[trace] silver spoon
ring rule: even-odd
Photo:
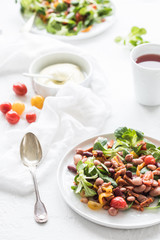
[[[43,78],[51,79],[52,80],[58,82],[64,82],[64,80],[55,78],[54,75],[46,74],[37,74],[23,73],[23,76],[28,77]]]
[[[30,133],[25,134],[21,142],[20,149],[20,153],[21,159],[24,165],[28,167],[32,176],[33,179],[36,196],[36,201],[34,209],[34,214],[36,222],[40,223],[44,223],[48,221],[48,217],[46,208],[42,201],[41,201],[37,183],[36,176],[35,174],[37,165],[39,164],[42,158],[42,151],[41,146],[37,138],[34,134],[29,132]]]

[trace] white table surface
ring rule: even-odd
[[[146,28],[148,32],[146,39],[156,43],[160,43],[160,34],[159,30],[160,16],[159,12],[160,8],[160,0],[114,0],[117,8],[117,20],[113,26],[101,35],[94,38],[78,42],[73,42],[73,44],[85,50],[95,57],[99,63],[109,79],[111,94],[112,95],[110,100],[112,107],[112,113],[104,128],[104,132],[111,132],[120,126],[126,126],[142,130],[145,134],[153,137],[160,138],[160,107],[145,107],[137,103],[135,99],[132,78],[129,55],[129,50],[115,44],[113,40],[117,35],[124,35],[129,32],[130,28],[135,25]],[[50,215],[50,221],[45,225],[38,225],[31,219],[34,196],[32,198],[28,197],[28,202],[31,206],[31,212],[28,213],[27,219],[23,219],[23,210],[21,204],[16,202],[16,197],[6,194],[6,198],[10,198],[11,204],[2,210],[0,201],[0,240],[6,240],[14,239],[17,240],[40,240],[44,239],[49,240],[53,239],[57,240],[66,239],[85,239],[83,240],[92,239],[98,240],[107,239],[122,239],[126,240],[133,239],[159,239],[160,235],[160,225],[158,225],[144,229],[134,230],[119,230],[102,227],[88,221],[79,216],[70,209],[62,200],[60,194],[57,189],[57,198],[62,210],[60,214],[56,210],[56,206],[54,206],[54,198],[51,187],[51,179],[47,179],[41,186],[42,193],[46,192],[46,196],[50,191],[49,199],[44,195],[44,200],[49,201],[48,208]],[[0,36],[0,41],[5,38],[6,42],[12,41],[22,26],[22,22],[18,12],[18,7],[13,0],[1,1],[0,14],[0,29],[2,29],[2,33]],[[19,212],[14,212],[14,204],[19,204]],[[45,190],[48,183],[51,189]],[[63,210],[65,213],[65,218],[63,218]],[[10,218],[7,217],[10,210]],[[6,224],[8,230],[6,232]]]

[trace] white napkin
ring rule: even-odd
[[[33,190],[33,184],[27,168],[22,165],[19,154],[19,149],[20,143],[25,133],[29,131],[35,133],[39,139],[42,146],[43,154],[43,160],[37,172],[39,180],[43,179],[54,172],[60,160],[68,149],[79,142],[91,136],[100,132],[108,117],[110,112],[110,107],[108,103],[109,90],[107,80],[94,60],[90,58],[94,67],[94,73],[90,89],[72,84],[68,84],[62,87],[56,97],[46,97],[42,111],[30,106],[30,99],[34,94],[30,80],[24,78],[21,74],[27,71],[30,63],[36,57],[44,53],[60,49],[65,51],[68,50],[85,54],[80,50],[68,44],[61,43],[55,40],[29,34],[21,36],[16,39],[15,43],[1,48],[0,63],[0,82],[1,86],[0,90],[1,102],[6,101],[14,102],[18,100],[26,103],[26,110],[18,124],[13,126],[6,121],[4,116],[0,113],[0,130],[1,134],[0,141],[1,150],[0,169],[0,188],[1,190],[22,195],[27,194]],[[28,94],[24,97],[18,97],[13,93],[12,88],[13,83],[18,81],[23,82],[28,86]],[[25,119],[25,113],[32,109],[38,114],[38,121],[29,125]]]

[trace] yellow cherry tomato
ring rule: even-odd
[[[88,207],[93,210],[98,210],[102,208],[102,205],[99,203],[92,201],[88,201]]]
[[[25,104],[20,102],[16,102],[12,104],[12,110],[16,112],[20,115],[24,112],[25,108]]]
[[[36,107],[40,109],[42,109],[44,101],[44,97],[40,96],[41,95],[37,95],[31,98],[31,105]]]

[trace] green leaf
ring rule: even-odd
[[[88,187],[86,187],[88,186],[84,184],[83,186],[85,191],[85,196],[87,197],[91,197],[96,195],[97,193],[92,189]]]
[[[86,167],[86,163],[85,165],[82,161],[79,161],[76,168],[77,168],[77,172],[79,172],[85,168]]]
[[[116,43],[120,43],[123,39],[121,36],[117,36],[114,40]]]
[[[80,193],[83,187],[82,183],[81,182],[77,185],[79,186],[75,189],[75,193],[77,194]]]
[[[108,168],[102,163],[100,165],[104,168],[107,173],[108,175],[109,173]]]
[[[99,150],[103,151],[107,150],[107,138],[99,137],[94,144],[93,149],[94,150]]]
[[[101,178],[106,182],[111,182],[111,183],[113,187],[117,187],[117,184],[111,177],[104,175],[96,168],[98,174],[100,178]]]
[[[140,30],[139,27],[135,26],[134,25],[131,29],[131,33],[134,35],[140,32],[138,31]]]

